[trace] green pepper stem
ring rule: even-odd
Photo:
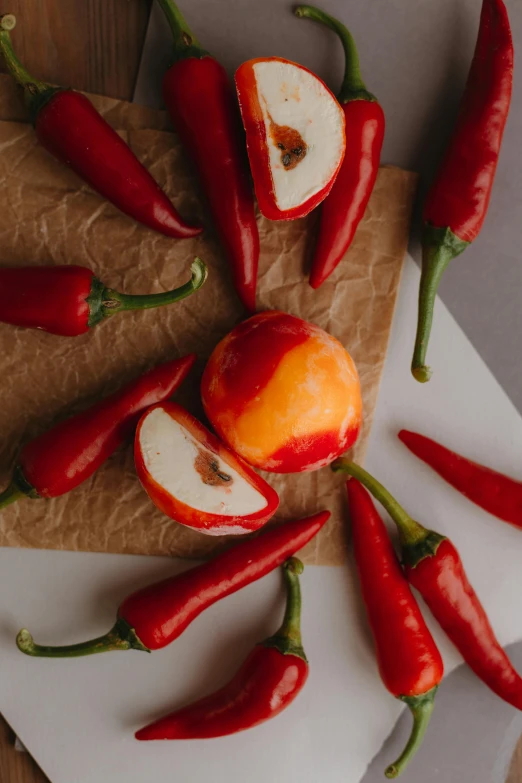
[[[436,228],[428,224],[424,228],[423,237],[422,268],[419,292],[418,317],[417,328],[411,371],[415,379],[422,383],[429,381],[432,373],[430,368],[426,364],[426,356],[433,320],[435,301],[439,285],[444,272],[451,260],[464,251],[469,243],[459,239],[449,228]]]
[[[434,703],[434,699],[438,686],[436,686],[426,693],[415,697],[399,697],[408,705],[413,717],[413,727],[408,741],[403,751],[397,760],[386,768],[385,775],[388,778],[397,778],[404,770],[413,758],[421,744],[433,712]]]
[[[10,31],[14,29],[16,25],[16,17],[11,14],[7,14],[0,17],[0,51],[3,56],[5,64],[9,73],[24,90],[24,95],[27,101],[31,101],[36,93],[43,93],[51,89],[49,84],[34,79],[21,64],[14,51],[10,35]]]
[[[24,493],[18,487],[15,482],[11,482],[11,483],[0,495],[0,510],[11,504],[24,497]]]
[[[294,10],[294,14],[300,18],[307,18],[325,25],[337,34],[342,44],[345,55],[345,69],[342,84],[337,97],[340,103],[346,103],[356,100],[376,101],[375,96],[368,91],[361,77],[359,57],[354,39],[348,29],[340,21],[314,6],[306,5],[299,5]]]
[[[263,642],[263,646],[274,647],[284,654],[296,655],[307,661],[302,644],[301,629],[301,606],[302,602],[299,575],[304,571],[304,564],[298,559],[292,556],[283,564],[283,570],[287,593],[287,600],[283,622],[276,634]]]
[[[397,526],[402,547],[402,559],[405,564],[414,567],[425,558],[435,555],[440,544],[444,541],[445,537],[432,530],[427,529],[411,518],[403,508],[382,484],[360,466],[341,457],[332,463],[331,468],[334,472],[343,472],[352,476],[361,482],[383,506]]]
[[[198,40],[193,34],[184,17],[175,3],[171,0],[157,0],[165,15],[173,36],[173,50],[174,62],[192,57],[201,58],[209,54],[201,46]]]
[[[118,618],[111,631],[104,635],[88,641],[71,645],[55,646],[44,646],[35,643],[31,634],[27,629],[23,629],[17,634],[16,641],[19,650],[27,655],[35,657],[67,658],[72,657],[81,657],[93,654],[121,650],[135,649],[147,652],[152,652],[140,640],[133,628],[122,618]]]
[[[361,482],[383,506],[398,527],[402,544],[413,545],[422,542],[430,531],[411,518],[404,509],[385,487],[362,467],[344,458],[339,458],[332,463],[331,467],[334,472],[343,472],[352,476]]]
[[[101,304],[103,317],[108,317],[123,311],[150,309],[180,301],[189,296],[201,288],[207,279],[208,273],[207,265],[197,256],[191,266],[192,275],[190,281],[175,289],[162,293],[143,295],[132,295],[124,294],[105,288],[101,294]]]

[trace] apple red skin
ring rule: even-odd
[[[291,315],[277,311],[265,311],[241,323],[215,347],[203,374],[201,390],[204,408],[213,428],[225,443],[249,463],[260,469],[278,473],[289,473],[316,470],[329,464],[354,444],[360,432],[362,421],[362,400],[358,374],[352,359],[340,343],[317,326]]]
[[[279,497],[273,488],[246,463],[229,449],[201,423],[186,410],[174,402],[166,402],[151,407],[142,415],[136,430],[134,453],[136,471],[142,485],[152,501],[164,514],[181,524],[210,535],[225,535],[229,527],[231,533],[238,534],[241,527],[244,533],[254,532],[263,526],[275,513],[279,505]],[[146,417],[156,409],[162,409],[183,427],[204,447],[216,455],[222,463],[234,469],[265,497],[267,503],[266,507],[253,514],[245,516],[212,514],[195,509],[175,498],[151,476],[145,464],[140,443],[140,433]]]
[[[307,215],[325,199],[332,189],[344,159],[344,152],[340,159],[337,167],[324,187],[300,205],[286,210],[281,210],[277,205],[269,162],[268,145],[264,120],[261,107],[258,99],[254,65],[269,60],[288,63],[319,78],[304,66],[283,58],[273,57],[252,59],[242,64],[235,73],[235,80],[241,114],[247,137],[247,148],[257,201],[262,215],[268,219],[275,221],[299,219]],[[336,101],[334,94],[324,85],[334,101]]]

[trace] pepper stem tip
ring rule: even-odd
[[[8,32],[13,30],[16,25],[16,17],[12,14],[7,14],[0,16],[0,29]]]
[[[19,631],[16,638],[16,643],[19,650],[24,653],[31,656],[34,652],[34,643],[33,638],[31,634],[28,630],[24,628]]]
[[[208,268],[200,257],[196,256],[190,268],[191,269],[192,277],[191,281],[194,291],[199,290],[205,282],[208,276]]]
[[[430,367],[426,366],[427,365],[415,366],[413,363],[412,366],[411,371],[414,378],[420,383],[425,383],[429,381],[432,375],[432,371]]]
[[[292,573],[297,575],[301,575],[304,570],[304,566],[303,562],[299,559],[295,557],[291,557],[283,565],[284,569]]]
[[[16,638],[16,643],[19,650],[27,655],[36,657],[59,658],[80,657],[105,652],[134,649],[146,652],[152,652],[141,641],[133,628],[123,619],[123,618],[119,618],[110,632],[100,637],[76,644],[61,646],[46,646],[35,643],[31,634],[27,629],[21,629]]]
[[[436,685],[426,693],[418,696],[410,697],[399,697],[408,705],[413,717],[413,725],[411,733],[407,743],[403,751],[397,760],[388,766],[385,771],[385,777],[389,779],[394,779],[400,776],[406,767],[411,761],[418,750],[421,744],[433,712],[435,694],[436,694],[438,686]]]

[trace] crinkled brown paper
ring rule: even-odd
[[[41,148],[8,79],[0,76],[0,264],[6,265],[77,264],[89,266],[108,286],[129,293],[157,292],[185,282],[193,256],[200,255],[209,267],[209,279],[201,291],[181,303],[157,310],[120,314],[82,337],[66,338],[0,324],[0,354],[2,358],[0,422],[0,487],[7,485],[20,445],[51,426],[55,421],[80,410],[157,363],[194,351],[200,356],[196,369],[175,397],[197,415],[201,415],[198,387],[203,364],[217,342],[245,316],[229,280],[225,259],[214,236],[192,169],[176,137],[170,131],[165,113],[91,95],[102,113],[120,132],[186,218],[201,218],[207,227],[202,238],[172,241],[134,223],[98,196]],[[416,176],[399,168],[383,167],[351,250],[328,281],[316,292],[310,288],[305,277],[306,256],[313,241],[315,217],[286,223],[273,223],[259,216],[261,252],[258,307],[282,309],[316,323],[338,338],[354,357],[362,382],[365,414],[364,431],[354,450],[356,459],[363,457],[376,401],[406,245]],[[156,555],[205,556],[224,541],[194,532],[167,518],[152,504],[135,475],[131,445],[119,449],[91,479],[66,496],[50,500],[21,500],[0,513],[0,545]],[[305,551],[306,563],[341,564],[345,555],[345,523],[343,482],[327,468],[318,472],[289,476],[267,476],[282,498],[278,518],[297,518],[325,508],[332,512],[332,519]]]

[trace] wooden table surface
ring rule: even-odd
[[[152,0],[13,0],[3,6],[2,12],[17,15],[17,27],[12,35],[15,48],[26,68],[37,78],[87,91],[124,99],[131,99],[139,65],[141,51]],[[49,783],[46,777],[27,753],[19,753],[14,750],[14,735],[0,716],[0,783]],[[522,783],[522,737],[515,751],[506,783]]]

